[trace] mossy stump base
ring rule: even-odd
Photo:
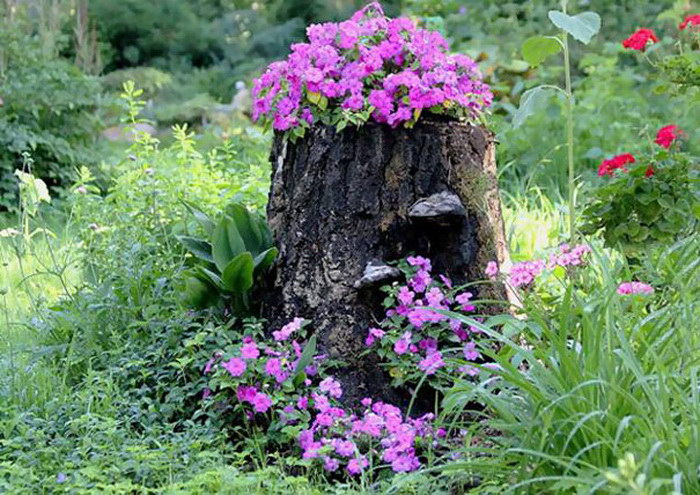
[[[263,304],[263,315],[275,329],[296,315],[311,320],[321,351],[348,364],[336,374],[344,389],[346,402],[353,403],[366,395],[403,404],[407,398],[389,387],[389,377],[373,356],[361,356],[368,329],[383,317],[381,284],[390,282],[392,271],[382,265],[415,254],[431,258],[434,272],[448,275],[456,284],[484,279],[483,269],[489,260],[508,261],[496,176],[495,146],[492,134],[481,127],[451,121],[423,120],[410,129],[393,129],[386,125],[370,124],[337,132],[331,126],[315,125],[294,143],[276,135],[271,153],[272,181],[267,213],[274,240],[281,253],[269,277]],[[503,287],[483,285],[477,290],[479,299],[507,299]]]

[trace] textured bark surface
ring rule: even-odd
[[[491,134],[479,127],[453,122],[431,120],[421,122],[411,129],[393,129],[383,125],[369,124],[359,129],[353,128],[337,133],[330,127],[316,126],[294,144],[276,136],[271,156],[273,173],[268,209],[268,218],[280,255],[270,277],[268,290],[263,303],[263,314],[275,329],[296,315],[311,320],[323,351],[349,365],[338,374],[349,402],[368,395],[400,403],[404,400],[388,387],[388,378],[372,356],[360,356],[368,327],[382,318],[382,296],[377,289],[355,287],[368,264],[399,260],[411,254],[427,256],[433,261],[434,273],[445,273],[458,283],[483,279],[483,269],[489,260],[506,261],[507,253],[496,179],[494,144]],[[467,214],[449,217],[446,222],[409,218],[408,211],[417,201],[444,192],[457,194]],[[481,288],[480,298],[505,298],[505,294],[499,287]]]

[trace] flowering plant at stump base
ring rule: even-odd
[[[446,432],[433,424],[433,415],[429,414],[416,418],[406,418],[398,407],[364,397],[361,409],[355,412],[339,403],[343,393],[342,385],[327,371],[336,364],[317,354],[314,336],[305,344],[300,340],[307,322],[301,318],[294,319],[265,338],[260,326],[249,325],[244,328],[245,334],[239,341],[215,352],[203,366],[203,375],[210,378],[202,394],[204,409],[214,411],[229,424],[230,431],[242,435],[249,451],[263,456],[272,451],[283,453],[288,463],[310,466],[317,465],[333,476],[358,476],[372,467],[372,477],[385,465],[395,472],[407,472],[419,469],[433,451],[447,452],[448,443],[462,441],[459,437],[447,438]]]
[[[651,154],[619,167],[606,166],[607,159],[600,167],[606,171],[599,180],[599,185],[592,190],[588,204],[582,214],[583,225],[581,229],[584,234],[594,234],[601,231],[607,245],[612,247],[621,244],[630,255],[650,243],[672,242],[695,228],[700,218],[698,179],[697,160],[685,153],[678,152],[676,142],[684,133],[675,126],[665,126],[657,134],[655,142],[661,148]]]
[[[423,112],[445,115],[456,119],[473,121],[480,118],[492,100],[492,94],[482,79],[475,62],[466,55],[448,53],[448,43],[440,33],[419,28],[410,18],[388,19],[377,1],[354,13],[351,19],[340,23],[327,23],[308,26],[307,33],[310,42],[293,44],[287,60],[273,63],[254,83],[252,94],[254,99],[253,119],[262,119],[277,131],[288,131],[292,138],[303,136],[307,128],[317,121],[336,126],[339,131],[348,125],[361,125],[370,120],[396,127],[402,125],[410,127],[418,120]]]
[[[471,316],[480,321],[474,301],[476,290],[455,286],[447,276],[433,274],[430,260],[421,256],[409,257],[397,265],[407,279],[403,285],[398,283],[382,288],[388,294],[384,301],[387,316],[378,326],[369,329],[365,342],[368,348],[365,353],[375,352],[383,361],[382,365],[388,369],[394,387],[415,387],[424,380],[432,389],[441,390],[451,386],[452,381],[451,374],[479,375],[479,369],[473,365],[483,360],[475,338],[481,333],[479,329],[463,324],[443,313],[452,312]]]

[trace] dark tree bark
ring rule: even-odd
[[[316,125],[294,144],[277,135],[274,141],[271,157],[273,170],[267,215],[280,255],[271,275],[262,313],[275,329],[295,315],[311,320],[322,350],[348,364],[338,375],[349,403],[367,395],[401,403],[403,399],[388,387],[389,378],[371,356],[360,356],[368,328],[383,317],[382,297],[376,287],[394,275],[389,268],[368,268],[368,264],[381,265],[416,253],[431,258],[435,273],[445,273],[458,283],[484,279],[483,270],[489,260],[506,261],[507,253],[496,178],[495,149],[492,134],[481,127],[437,119],[421,121],[413,129],[392,129],[386,125],[370,124],[336,133],[332,127]],[[478,297],[505,299],[503,288],[482,285]]]

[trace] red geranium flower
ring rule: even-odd
[[[676,139],[677,140],[684,133],[675,125],[669,125],[662,128],[658,131],[656,136],[655,143],[664,148],[668,149]]]
[[[627,171],[625,165],[629,163],[633,163],[636,161],[633,155],[628,153],[624,154],[618,155],[610,159],[603,160],[598,170],[598,176],[612,176],[614,171],[614,170],[621,169],[624,171]]]
[[[630,36],[622,42],[622,43],[625,48],[644,51],[648,45],[651,41],[652,44],[658,42],[659,40],[652,29],[642,28],[636,31]]]
[[[678,25],[679,29],[682,30],[686,29],[689,25],[693,26],[700,26],[700,14],[694,14],[686,17],[683,22]]]
[[[645,172],[645,177],[650,178],[648,177],[652,177],[655,173],[655,172],[652,166],[650,165],[649,164]]]

